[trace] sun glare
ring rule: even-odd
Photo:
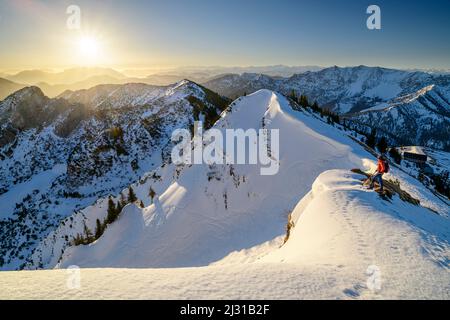
[[[95,38],[91,37],[82,37],[79,41],[79,49],[82,54],[89,58],[95,57],[98,53],[99,47],[98,41]]]
[[[104,59],[102,51],[102,43],[99,38],[91,35],[82,35],[76,40],[75,45],[75,49],[77,53],[74,57],[79,65],[96,65],[103,62]]]

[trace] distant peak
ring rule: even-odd
[[[392,105],[393,106],[403,105],[409,103],[410,103],[428,94],[428,92],[434,90],[435,86],[434,84],[423,87],[415,92],[399,97],[398,97]]]
[[[179,87],[180,86],[188,84],[189,84],[193,83],[191,81],[187,79],[184,79],[178,82]]]
[[[266,89],[260,89],[249,95],[250,96],[269,96],[276,95],[276,92],[272,90]]]
[[[175,90],[179,88],[191,86],[197,86],[199,85],[192,81],[187,79],[182,79],[184,80],[179,81],[173,85],[172,89]]]
[[[14,93],[13,94],[13,95],[26,96],[33,96],[35,95],[43,97],[45,96],[41,89],[39,87],[35,86],[29,86],[19,90]]]

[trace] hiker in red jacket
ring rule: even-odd
[[[380,187],[380,192],[383,192],[383,180],[382,178],[383,174],[388,172],[389,165],[387,163],[386,159],[383,155],[379,155],[378,158],[377,169],[375,173],[373,174],[371,178],[370,189],[373,189],[375,180],[378,183]]]

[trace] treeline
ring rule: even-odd
[[[305,95],[302,94],[298,95],[293,89],[288,97],[301,107],[312,111],[318,114],[323,118],[326,117],[329,124],[340,124],[345,130],[349,129],[365,137],[361,141],[374,150],[378,150],[382,154],[388,154],[390,159],[392,159],[396,164],[400,165],[402,161],[402,157],[397,148],[389,146],[388,140],[385,136],[378,137],[377,130],[373,128],[370,132],[358,130],[357,128],[348,125],[345,118],[341,119],[339,115],[327,109],[320,107],[315,100],[311,105],[309,98]],[[434,185],[437,192],[444,195],[450,199],[450,174],[447,170],[440,174],[434,174],[428,175]]]
[[[380,138],[377,137],[377,133],[376,129],[372,129],[371,133],[367,135],[366,133],[366,139],[365,141],[366,145],[375,150],[377,150],[381,153],[384,154],[388,152],[391,159],[393,159],[396,163],[400,165],[401,163],[402,157],[401,155],[395,147],[389,147],[387,139],[383,136]]]
[[[388,152],[390,158],[396,163],[400,166],[402,159],[402,157],[397,148],[393,147],[389,148],[387,140],[385,137],[377,138],[376,129],[373,129],[370,134],[366,136],[366,140],[365,143],[370,147],[375,150],[375,147],[379,152],[384,153]],[[439,174],[421,172],[417,178],[423,182],[424,178],[421,178],[422,175],[427,176],[431,182],[437,192],[445,196],[450,199],[450,174],[448,171],[444,171]]]
[[[300,106],[306,109],[309,109],[316,113],[317,113],[323,118],[327,118],[327,122],[330,124],[341,124],[341,120],[338,114],[333,112],[328,109],[320,107],[316,100],[311,104],[307,96],[302,94],[298,95],[297,94],[293,89],[288,97],[295,102]]]
[[[107,213],[106,218],[101,222],[98,218],[96,221],[96,227],[93,233],[84,223],[83,233],[81,235],[80,233],[73,239],[72,244],[76,246],[81,245],[86,245],[92,243],[102,236],[108,225],[112,223],[118,219],[121,213],[123,208],[128,204],[133,203],[137,203],[138,199],[131,185],[128,189],[128,195],[126,198],[121,192],[121,198],[115,203],[113,199],[109,196]],[[151,197],[152,201],[156,193],[151,187],[149,191],[149,196]],[[144,205],[142,200],[139,200],[139,205],[142,209]]]
[[[432,174],[431,178],[435,186],[435,190],[445,196],[449,199],[450,199],[450,184],[449,171],[444,171],[440,174]]]
[[[343,126],[344,130],[351,129],[348,125],[345,119],[341,119],[339,115],[333,112],[328,109],[320,107],[316,100],[311,104],[309,99],[306,95],[302,94],[298,95],[293,89],[288,97],[299,105],[303,108],[308,109],[314,112],[319,114],[323,118],[327,118],[327,123],[332,124],[339,124]],[[402,158],[400,154],[395,147],[389,148],[388,141],[385,137],[378,138],[376,129],[373,129],[370,133],[362,132],[352,129],[365,137],[363,142],[371,148],[380,152],[384,154],[389,151],[389,156],[398,164],[400,164]]]

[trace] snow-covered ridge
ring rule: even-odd
[[[393,197],[390,201],[381,200],[377,193],[361,188],[361,179],[365,177],[345,170],[330,170],[321,174],[313,183],[311,193],[297,205],[292,214],[292,219],[294,226],[288,241],[281,249],[263,261],[274,259],[279,255],[287,262],[298,259],[305,263],[308,259],[308,254],[323,259],[329,259],[332,254],[333,247],[328,246],[334,239],[337,246],[348,251],[335,258],[348,260],[353,258],[357,264],[359,256],[352,253],[358,252],[355,247],[362,244],[354,240],[358,238],[367,240],[372,239],[374,243],[366,245],[377,252],[372,252],[373,263],[378,259],[378,265],[382,263],[383,258],[389,266],[398,265],[399,261],[390,261],[402,257],[402,263],[409,264],[412,257],[407,255],[403,256],[396,255],[393,251],[402,251],[401,247],[407,248],[416,255],[413,259],[422,259],[426,262],[433,263],[441,267],[445,270],[450,270],[448,260],[450,256],[450,223],[449,218],[434,214],[426,208],[403,201],[398,197]],[[388,247],[383,245],[396,243],[396,247]],[[411,269],[417,261],[409,265]],[[353,232],[347,232],[348,227]],[[318,231],[321,225],[323,230]]]
[[[134,186],[137,194],[143,196],[145,208],[141,209],[132,206],[125,209],[121,218],[130,229],[123,230],[120,220],[107,231],[104,236],[91,246],[71,248],[65,254],[61,266],[74,263],[84,266],[168,267],[204,265],[215,261],[232,251],[258,244],[283,233],[285,214],[309,188],[308,184],[335,160],[333,165],[341,167],[350,166],[347,155],[349,147],[326,137],[293,118],[293,111],[284,97],[266,89],[240,99],[233,104],[232,111],[220,119],[214,126],[220,130],[231,128],[260,128],[264,117],[268,128],[280,128],[280,173],[274,177],[261,176],[259,165],[229,165],[219,166],[197,165],[181,168],[171,165],[158,171],[157,175],[162,177],[160,181],[149,180],[143,184]],[[302,149],[291,148],[295,136],[300,146],[314,142],[317,147],[310,147],[307,155],[302,155]],[[151,201],[146,194],[151,186],[158,196],[154,204],[147,205]],[[101,258],[94,252],[102,252]],[[127,237],[133,233],[132,241]]]
[[[217,97],[211,100],[211,93],[206,89],[186,80],[173,86],[159,87],[137,84],[99,86],[91,89],[64,93],[68,96],[51,99],[44,96],[38,87],[30,87],[20,90],[0,103],[0,269],[22,268],[28,262],[39,268],[46,265],[47,257],[58,254],[72,240],[72,233],[68,232],[61,238],[51,237],[59,224],[66,223],[66,229],[83,227],[83,218],[73,221],[65,219],[111,193],[116,194],[125,187],[138,180],[144,174],[161,165],[170,150],[170,134],[176,128],[189,128],[195,120],[195,115],[203,118],[205,110],[218,116],[228,104],[228,100]],[[46,251],[49,241],[58,251]],[[31,254],[37,247],[48,253],[35,252],[31,263]],[[197,105],[190,103],[194,97]]]
[[[92,108],[96,109],[130,107],[137,107],[150,104],[160,99],[171,97],[173,100],[180,97],[180,95],[185,95],[192,94],[194,90],[198,96],[203,94],[195,88],[197,85],[188,80],[182,80],[170,86],[157,86],[141,83],[115,84],[98,85],[91,88],[75,91],[67,91],[59,95],[58,98],[62,98],[72,102],[82,103]]]
[[[352,127],[359,130],[367,131],[373,128],[378,129],[378,134],[390,138],[391,144],[398,145],[419,145],[436,149],[445,150],[449,150],[450,146],[448,135],[450,132],[450,90],[434,85],[429,85],[417,91],[404,96],[400,96],[388,103],[384,103],[364,111],[349,116],[347,119]]]
[[[392,104],[393,106],[405,103],[410,103],[434,89],[435,85],[433,84],[432,84],[421,89],[416,92],[409,94],[403,97],[396,98],[395,100],[396,102]]]
[[[284,236],[287,216],[301,199],[307,195],[313,184],[313,192],[319,193],[319,189],[346,187],[342,182],[327,184],[313,183],[322,172],[335,168],[345,169],[342,175],[354,167],[369,168],[375,164],[369,160],[370,156],[363,148],[340,131],[302,112],[294,111],[284,97],[268,90],[262,90],[234,102],[231,111],[224,115],[214,126],[220,130],[227,128],[259,128],[264,120],[268,128],[280,129],[280,170],[278,175],[267,177],[259,175],[259,166],[245,165],[211,166],[201,165],[178,167],[171,165],[158,169],[156,173],[159,179],[149,178],[133,186],[139,198],[144,201],[145,208],[139,208],[132,204],[126,207],[117,222],[113,223],[99,240],[88,246],[72,247],[66,250],[58,266],[63,267],[74,264],[84,267],[184,267],[214,264],[221,265],[220,260],[236,252],[259,252],[258,247],[272,248],[263,244]],[[449,208],[443,208],[432,194],[421,189],[420,184],[410,177],[394,170],[389,176],[398,180],[403,187],[426,206],[431,207],[445,216]],[[432,211],[419,206],[422,215],[436,215]],[[156,191],[154,202],[147,196],[150,187]],[[378,202],[382,202],[374,193],[370,193]],[[349,205],[343,202],[343,211]],[[89,217],[90,213],[87,209],[84,214]]]
[[[364,274],[370,267],[378,272],[379,279],[379,297],[384,298],[397,296],[401,298],[414,297],[449,297],[450,291],[446,283],[450,283],[450,222],[447,218],[433,214],[427,209],[402,201],[396,196],[389,202],[380,200],[376,193],[361,189],[359,175],[344,170],[331,170],[321,174],[313,184],[311,194],[294,209],[292,216],[294,224],[289,240],[283,247],[270,253],[259,261],[266,263],[270,262],[297,263],[301,265],[322,265],[331,264],[348,272],[360,277],[360,282],[347,289],[347,293],[355,297],[366,298],[377,296],[367,286],[368,275]]]

